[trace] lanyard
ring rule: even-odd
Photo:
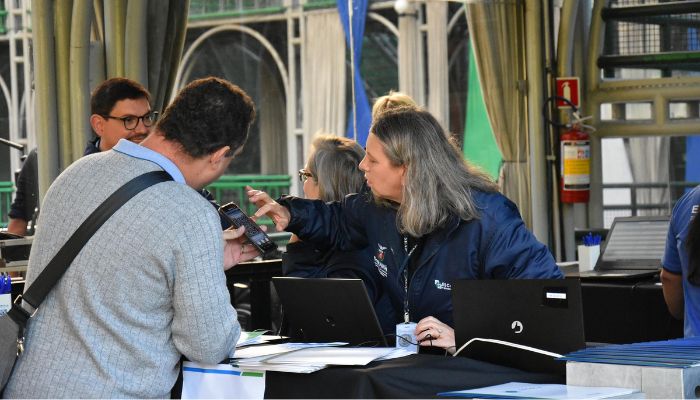
[[[408,265],[410,261],[410,257],[417,248],[417,244],[414,245],[409,252],[408,247],[408,240],[405,235],[403,238],[404,249],[407,254],[406,259],[404,262],[405,266],[403,273],[404,275],[404,289],[405,293],[404,302],[404,322],[407,323],[410,321],[409,312],[408,287]]]

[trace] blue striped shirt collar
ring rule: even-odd
[[[178,167],[170,160],[161,154],[150,149],[124,139],[120,139],[116,146],[113,147],[113,150],[129,156],[150,161],[158,165],[165,171],[170,174],[175,182],[186,184],[184,177]]]

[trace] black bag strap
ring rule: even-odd
[[[111,195],[87,217],[43,270],[29,288],[25,290],[21,298],[36,310],[69,267],[77,255],[92,236],[120,207],[144,189],[161,182],[172,180],[172,177],[166,172],[161,170],[146,173],[130,180]],[[23,308],[20,301],[15,301],[8,315],[20,325],[25,326],[27,321],[33,314]]]

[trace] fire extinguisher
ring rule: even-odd
[[[561,173],[560,198],[563,203],[583,203],[589,201],[590,191],[590,172],[591,166],[590,153],[590,137],[588,133],[584,131],[580,124],[574,124],[560,135],[561,157]]]

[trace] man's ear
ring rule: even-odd
[[[227,158],[226,156],[230,150],[230,146],[225,146],[221,148],[212,153],[210,157],[210,162],[214,165],[216,166]]]
[[[104,128],[105,119],[99,115],[95,114],[92,114],[90,118],[90,124],[92,128],[92,129],[100,138]]]

